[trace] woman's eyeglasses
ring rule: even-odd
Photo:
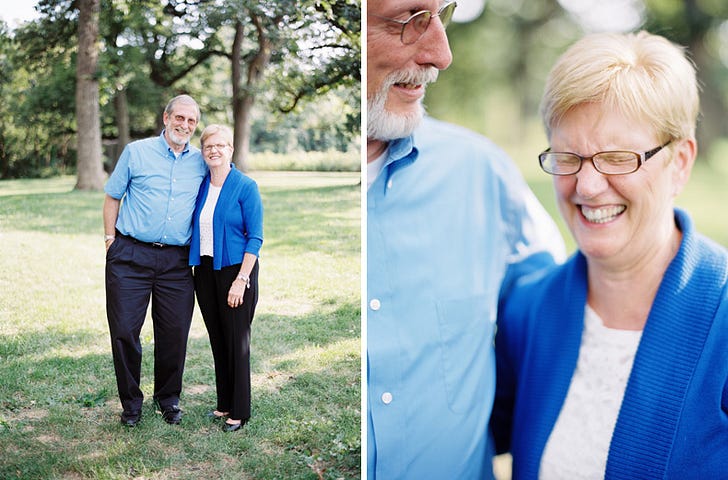
[[[600,152],[588,157],[569,152],[552,152],[548,149],[539,155],[539,162],[542,169],[548,174],[561,176],[577,174],[581,169],[584,161],[591,160],[595,169],[602,174],[611,175],[629,174],[638,170],[643,163],[672,142],[670,141],[662,145],[643,153],[628,151],[610,151]]]
[[[218,151],[222,151],[229,145],[225,144],[212,144],[210,145],[205,145],[202,150],[206,152],[210,152],[214,149]]]

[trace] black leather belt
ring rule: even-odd
[[[136,244],[140,244],[148,246],[155,248],[168,248],[175,247],[180,248],[183,246],[177,245],[167,244],[159,242],[144,242],[139,240],[135,238],[121,233],[117,230],[115,235],[124,238]]]

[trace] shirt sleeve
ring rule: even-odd
[[[104,188],[105,193],[116,199],[121,199],[126,192],[130,178],[130,173],[129,169],[130,165],[130,150],[129,145],[127,145],[120,156],[115,167]]]
[[[555,222],[538,200],[519,173],[513,172],[510,176],[505,177],[505,183],[501,186],[504,196],[501,200],[502,215],[510,249],[507,256],[507,267],[501,288],[500,297],[502,302],[518,279],[563,262],[567,256],[563,238]]]

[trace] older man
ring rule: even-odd
[[[492,347],[498,301],[517,277],[551,265],[563,257],[563,242],[555,226],[506,155],[486,139],[461,128],[423,117],[422,99],[426,88],[452,60],[445,29],[455,9],[455,2],[443,3],[436,0],[369,0],[367,8],[368,27],[367,86],[368,115],[367,138],[368,170],[367,221],[368,277],[367,281],[368,451],[368,479],[481,479],[492,475],[487,430],[494,392],[494,364]]]
[[[142,351],[139,337],[151,297],[154,328],[154,401],[168,424],[179,424],[183,413],[178,406],[181,389],[187,342],[194,304],[193,278],[188,262],[189,245],[192,231],[191,222],[199,186],[207,170],[199,150],[189,143],[200,119],[200,108],[191,96],[181,95],[172,99],[163,112],[164,130],[159,136],[133,142],[126,146],[105,188],[106,195],[103,208],[106,250],[106,288],[107,312],[118,391],[122,406],[121,423],[127,426],[135,426],[141,418],[143,395],[140,385]]]

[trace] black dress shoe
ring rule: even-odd
[[[137,425],[141,418],[141,411],[131,412],[124,411],[121,415],[121,421],[122,425],[129,427],[133,427]]]
[[[246,421],[241,421],[240,423],[232,424],[225,422],[223,425],[223,431],[226,432],[233,432],[243,429],[241,428],[245,425]]]
[[[170,405],[172,406],[162,407],[160,406],[161,413],[163,418],[166,423],[173,425],[180,424],[182,416],[182,412],[177,405]]]
[[[222,420],[226,418],[228,416],[226,415],[218,415],[213,411],[209,411],[206,415],[207,418],[213,421]]]

